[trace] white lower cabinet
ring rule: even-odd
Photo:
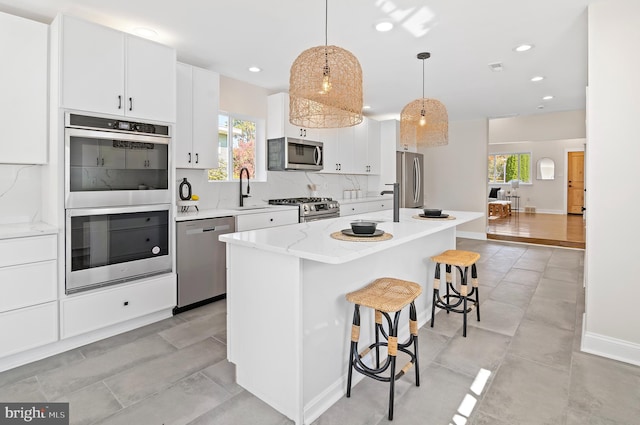
[[[340,216],[346,216],[379,211],[391,209],[393,208],[393,199],[388,200],[370,201],[356,202],[344,204],[340,205]]]
[[[61,338],[68,338],[163,310],[175,307],[176,303],[176,274],[169,274],[134,283],[111,287],[106,289],[85,294],[80,294],[61,299],[60,303],[61,315]]]
[[[6,356],[54,342],[58,340],[58,305],[57,301],[52,301],[47,303],[5,312],[0,314],[0,335],[2,335],[2,344],[0,344],[0,357]]]
[[[0,358],[53,342],[58,339],[58,313],[57,290],[56,235],[13,238],[0,240],[0,333],[2,340],[0,347]]]
[[[279,211],[273,211],[260,213],[240,215],[236,216],[236,231],[243,231],[294,224],[299,223],[299,210],[293,210]]]

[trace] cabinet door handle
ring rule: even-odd
[[[304,129],[304,137],[306,137],[306,129]]]
[[[99,163],[99,157],[97,157],[96,160],[96,166],[97,166],[101,165]]]
[[[129,107],[129,111],[132,111],[133,107],[132,97],[129,97],[129,102],[130,106]]]
[[[298,129],[300,130],[300,134],[299,134],[302,138],[303,134],[303,129]]]
[[[197,152],[195,155],[196,160],[195,161],[196,164],[200,163],[199,162],[199,155]]]
[[[124,306],[128,306],[129,304],[129,302],[128,301],[124,301],[123,304]]]
[[[122,96],[120,95],[118,95],[118,109],[121,109],[122,107]]]
[[[191,153],[188,153],[188,162],[190,165],[191,161]]]
[[[105,163],[104,158],[103,156],[101,163],[102,166],[104,166],[104,161]]]

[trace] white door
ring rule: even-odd
[[[66,108],[119,115],[123,115],[125,102],[124,95],[124,34],[115,30],[64,15],[62,30],[63,35],[61,68],[61,106]]]
[[[177,90],[176,97],[177,101],[176,120],[176,134],[174,139],[175,149],[175,166],[178,168],[192,168],[192,155],[193,119],[192,78],[192,66],[186,64],[178,63],[176,71],[177,81]]]
[[[209,169],[218,167],[218,121],[219,99],[219,74],[201,68],[193,67],[192,72],[193,102],[193,168]]]
[[[126,36],[126,86],[125,115],[132,117],[167,122],[175,122],[176,92],[176,57],[175,50],[160,44],[134,36]]]

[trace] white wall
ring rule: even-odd
[[[633,179],[637,171],[640,154],[638,131],[640,80],[640,58],[635,53],[640,35],[640,3],[636,0],[616,0],[593,3],[589,8],[589,84],[587,114],[589,140],[586,153],[587,203],[586,254],[586,312],[582,346],[583,350],[640,365],[640,328],[637,305],[640,295],[636,266],[640,233],[637,223],[640,201]]]
[[[535,206],[537,212],[545,213],[566,214],[566,192],[567,180],[566,169],[567,163],[566,159],[568,151],[575,151],[584,150],[585,139],[569,139],[567,140],[553,140],[530,142],[504,143],[490,143],[488,147],[488,154],[499,153],[531,152],[532,156],[532,180],[531,184],[521,184],[516,193],[520,196],[520,206],[521,210],[526,206]],[[555,180],[537,180],[537,169],[536,165],[538,160],[545,157],[550,158],[555,162]],[[498,184],[490,183],[487,187],[502,187],[505,192],[512,190],[510,184]]]
[[[488,124],[487,120],[449,122],[449,145],[427,148],[418,146],[418,151],[424,154],[425,166],[425,180],[424,185],[425,207],[459,210],[477,211],[486,213],[487,205],[487,168],[486,164],[487,150]],[[486,219],[463,224],[458,229],[460,235],[482,239],[486,238]]]
[[[539,141],[586,138],[585,117],[585,110],[577,110],[533,115],[520,117],[516,117],[493,119],[489,120],[489,143],[502,143],[526,141]]]

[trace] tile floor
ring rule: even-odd
[[[419,332],[421,387],[415,387],[412,373],[397,382],[394,423],[417,425],[514,425],[539,424],[568,425],[623,425],[640,424],[640,368],[579,352],[584,296],[582,285],[583,252],[579,250],[459,239],[458,247],[482,253],[479,267],[482,322],[470,321],[467,339],[461,337],[461,316],[437,314],[434,328],[424,327]],[[292,422],[234,383],[234,368],[225,360],[226,346],[225,301],[180,314],[169,319],[8,371],[0,373],[0,401],[70,401],[71,423],[77,425],[101,424],[284,425]],[[363,425],[387,423],[387,385],[366,378],[354,388],[350,399],[340,399],[312,425]],[[477,385],[482,369],[488,375],[485,386]]]

